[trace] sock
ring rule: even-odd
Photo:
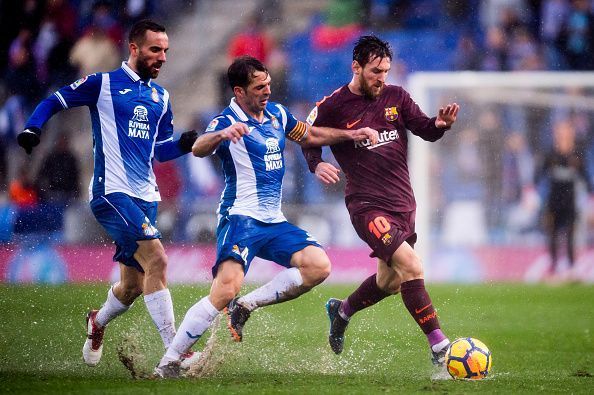
[[[352,315],[359,311],[371,306],[391,295],[378,288],[376,280],[376,274],[373,274],[361,283],[361,285],[350,295],[342,303],[338,314],[344,319],[348,321]]]
[[[208,297],[204,297],[189,309],[180,325],[177,333],[158,366],[163,366],[172,361],[177,361],[183,353],[187,352],[198,340],[201,336],[209,327],[214,319],[220,312],[213,306]]]
[[[290,268],[280,272],[271,280],[267,283],[242,297],[237,302],[251,311],[259,307],[279,303],[293,299],[299,296],[309,290],[309,288],[302,287],[303,280],[299,271],[297,268]]]
[[[406,307],[411,315],[415,320],[425,334],[427,335],[436,330],[440,329],[437,313],[433,306],[430,298],[425,288],[423,279],[416,279],[401,283],[401,289],[402,299]],[[435,337],[437,340],[438,336]]]
[[[101,327],[105,327],[108,323],[114,319],[127,311],[131,306],[127,306],[117,299],[113,292],[113,287],[109,289],[106,301],[100,309],[96,316],[95,323]]]
[[[176,333],[175,328],[175,323],[173,307],[170,292],[168,289],[163,289],[144,296],[145,304],[150,315],[161,336],[165,348],[168,348]]]
[[[428,338],[432,351],[434,352],[438,352],[443,350],[446,346],[450,344],[450,342],[448,338],[438,329],[438,330],[431,332],[432,333],[438,331],[442,334],[440,335],[443,336],[442,340],[433,344],[432,344],[429,335]]]

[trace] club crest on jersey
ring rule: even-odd
[[[85,76],[74,82],[70,85],[71,89],[75,90],[81,85],[88,79],[88,76]]]
[[[247,259],[249,251],[248,247],[244,247],[242,250],[238,245],[233,245],[232,250],[233,253],[240,257],[245,262],[243,263],[247,263]]]
[[[129,129],[128,136],[131,137],[146,139],[150,139],[150,126],[148,123],[148,110],[143,106],[138,105],[134,108],[133,112],[133,116],[131,120],[129,120]]]
[[[151,94],[151,99],[156,103],[160,102],[159,101],[159,95],[156,89],[153,86]]]
[[[399,116],[398,112],[397,107],[388,107],[390,108],[385,108],[385,117],[388,122],[392,122],[396,120],[398,117]]]
[[[217,126],[219,122],[219,120],[217,119],[213,119],[209,124],[206,130],[206,132],[209,132],[214,131]]]
[[[280,124],[278,120],[275,116],[271,116],[271,123],[273,127],[273,128],[278,130],[280,126]]]
[[[267,150],[265,156],[264,154],[264,159],[266,170],[267,171],[277,170],[283,168],[283,162],[282,155],[278,139],[274,138],[268,138],[265,142]]]
[[[148,218],[146,216],[143,224],[142,225],[143,232],[145,236],[155,236],[155,235],[158,231],[150,222]]]

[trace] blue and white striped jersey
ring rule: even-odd
[[[110,72],[90,75],[62,88],[40,103],[27,123],[27,127],[34,126],[40,128],[58,111],[76,106],[88,106],[91,114],[94,154],[94,174],[89,187],[90,201],[95,197],[119,191],[146,201],[161,201],[152,165],[153,156],[162,162],[183,155],[173,138],[172,112],[168,91],[150,80],[144,81],[123,61],[122,67]]]
[[[216,154],[221,158],[225,181],[225,185],[217,213],[220,219],[228,215],[245,215],[266,223],[276,223],[286,221],[281,209],[282,183],[285,170],[283,153],[285,146],[286,137],[299,142],[307,136],[307,126],[299,121],[282,105],[269,102],[264,111],[264,119],[261,123],[245,113],[233,98],[229,106],[210,122],[206,132],[219,131],[237,122],[243,122],[249,127],[250,133],[235,143],[224,141],[217,147]]]

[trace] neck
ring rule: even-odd
[[[236,102],[239,106],[244,112],[245,113],[255,119],[259,122],[262,122],[264,117],[264,113],[263,111],[259,111],[255,112],[251,110],[243,103],[236,99]]]
[[[356,76],[353,76],[352,80],[351,81],[348,85],[348,87],[351,92],[351,93],[361,96],[364,94],[362,92]]]

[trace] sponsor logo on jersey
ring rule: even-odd
[[[312,109],[307,118],[306,121],[310,126],[312,126],[316,119],[318,114],[318,108],[317,106]]]
[[[123,95],[124,95],[132,91],[132,89],[126,88],[127,89],[119,90],[118,92]]]
[[[75,90],[81,85],[85,82],[87,81],[88,77],[89,76],[85,76],[74,82],[70,85],[71,89]]]
[[[130,137],[146,139],[150,139],[150,126],[148,123],[148,110],[143,106],[138,105],[134,108],[133,112],[133,116],[131,120],[129,120],[129,129],[128,136]]]
[[[156,103],[160,102],[159,101],[159,95],[156,89],[153,86],[151,94],[151,99]]]
[[[265,140],[267,150],[264,156],[266,171],[269,171],[281,169],[283,166],[282,154],[280,148],[278,139],[274,138],[269,138]]]
[[[275,116],[271,116],[271,123],[273,127],[273,128],[278,130],[280,126],[280,124],[278,120]]]
[[[398,112],[397,107],[388,107],[390,108],[385,108],[385,117],[388,122],[392,122],[396,120],[398,117],[399,116]]]
[[[206,132],[209,132],[214,131],[217,126],[219,122],[219,120],[217,119],[213,119],[209,124],[206,130]]]
[[[378,143],[372,146],[369,139],[362,141],[354,142],[355,148],[361,148],[374,149],[386,144],[388,144],[399,139],[399,135],[397,130],[385,130],[380,132],[378,136]]]

